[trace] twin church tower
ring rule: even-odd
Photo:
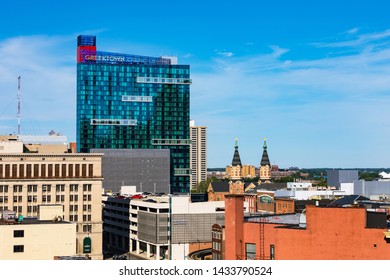
[[[259,168],[259,172],[260,173],[256,174],[255,167],[250,165],[242,165],[238,149],[238,141],[236,138],[235,145],[235,149],[233,157],[232,164],[226,167],[226,174],[230,179],[235,180],[239,180],[245,177],[254,177],[259,176],[259,182],[266,183],[271,181],[271,166],[267,150],[267,146],[266,139],[264,139],[263,152]]]

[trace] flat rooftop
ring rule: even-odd
[[[265,215],[253,216],[245,218],[246,221],[256,223],[260,223],[260,222],[272,224],[293,225],[299,225],[300,221],[300,218],[301,214],[299,213],[293,213],[295,214],[290,214],[270,215]]]
[[[46,224],[70,224],[70,222],[61,220],[62,221],[44,220],[38,220],[37,218],[27,217],[27,218],[25,217],[23,221],[24,222],[18,222],[17,220],[13,220],[7,221],[3,219],[0,219],[0,225],[27,225]]]

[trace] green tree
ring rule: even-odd
[[[206,193],[210,183],[213,182],[218,181],[220,180],[215,177],[210,177],[212,178],[207,178],[206,181],[203,181],[197,184],[196,189],[196,193]]]
[[[369,181],[378,180],[376,179],[380,178],[379,174],[375,172],[361,172],[359,175],[359,179],[362,180]]]

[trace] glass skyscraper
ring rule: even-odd
[[[170,185],[171,193],[189,193],[190,169],[190,143],[189,136],[190,86],[191,82],[189,65],[181,65],[177,64],[176,58],[162,57],[152,57],[106,52],[96,50],[96,36],[79,35],[78,39],[77,54],[77,152],[89,152],[91,148],[104,149],[170,149]]]

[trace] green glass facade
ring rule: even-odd
[[[189,193],[189,184],[190,164],[189,160],[190,144],[189,138],[190,88],[190,67],[186,65],[171,64],[169,59],[164,59],[98,52],[94,47],[97,38],[93,36],[78,36],[77,90],[77,152],[89,152],[92,148],[115,149],[170,149],[171,159],[171,172],[170,181],[172,193]],[[87,51],[82,53],[83,44],[87,45]]]

